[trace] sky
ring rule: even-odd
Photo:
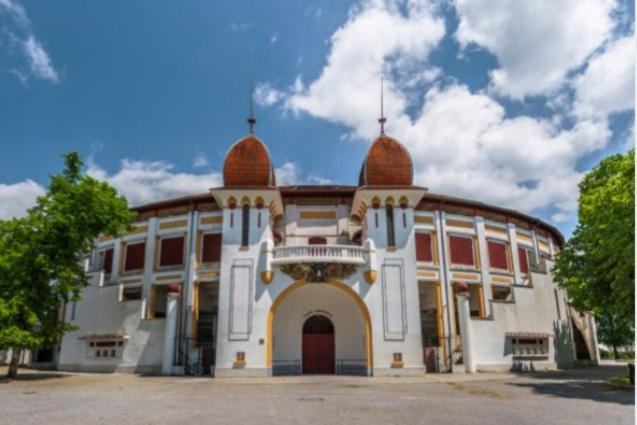
[[[256,134],[268,145],[279,184],[356,184],[363,158],[379,132],[380,80],[383,75],[386,133],[403,143],[413,155],[415,183],[433,192],[469,198],[522,211],[553,223],[568,237],[577,223],[578,182],[602,157],[634,147],[635,68],[634,2],[621,0],[517,0],[307,1],[294,0],[225,2],[144,0],[111,2],[0,0],[0,219],[23,215],[47,186],[50,175],[62,169],[61,153],[77,150],[86,161],[86,173],[111,183],[134,205],[206,191],[223,183],[220,172],[227,149],[246,133],[251,81],[254,87]]]

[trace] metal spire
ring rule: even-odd
[[[250,86],[249,107],[249,116],[247,120],[247,121],[249,125],[249,133],[252,134],[254,133],[254,126],[256,122],[256,120],[254,116],[254,104],[253,106],[254,98],[254,89],[252,79],[250,79]]]
[[[380,124],[380,131],[381,135],[385,135],[384,129],[384,125],[386,121],[386,119],[384,115],[384,79],[383,75],[381,75],[381,83],[380,104],[381,113],[379,118],[378,121]]]

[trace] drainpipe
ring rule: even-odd
[[[189,213],[190,219],[190,223],[187,240],[187,250],[188,258],[186,263],[187,265],[185,272],[183,295],[185,299],[184,306],[184,324],[183,328],[184,336],[184,373],[187,373],[189,369],[190,339],[192,335],[190,331],[189,320],[193,313],[191,308],[193,288],[193,283],[192,278],[194,274],[194,268],[196,261],[196,253],[197,235],[195,234],[199,218],[198,211],[194,210]]]
[[[453,372],[453,362],[452,343],[451,338],[452,334],[451,329],[452,324],[451,320],[449,288],[450,286],[446,255],[446,230],[443,225],[444,223],[444,214],[441,210],[437,212],[440,246],[441,246],[440,253],[440,257],[445,284],[440,286],[444,289],[444,295],[446,303],[446,309],[448,337],[445,340],[449,367],[449,371]]]

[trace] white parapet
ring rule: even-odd
[[[362,246],[339,245],[298,245],[296,246],[291,246],[275,247],[273,251],[273,256],[272,265],[278,265],[292,263],[330,262],[337,263],[358,264],[362,265],[366,263],[365,256],[365,250]]]
[[[164,344],[163,348],[162,367],[162,374],[167,375],[171,375],[173,371],[174,355],[174,349],[176,333],[177,318],[179,294],[177,293],[169,292],[167,296],[167,308],[165,322]]]
[[[456,295],[458,311],[458,317],[462,342],[463,362],[465,366],[465,371],[468,373],[475,373],[476,369],[475,358],[473,354],[472,336],[471,334],[470,317],[469,292],[461,292]]]

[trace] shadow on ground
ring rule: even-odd
[[[623,366],[606,366],[604,367],[591,367],[549,372],[518,374],[522,377],[526,376],[532,378],[532,382],[511,382],[506,385],[532,389],[535,394],[571,399],[582,399],[608,403],[614,403],[624,405],[635,405],[635,391],[611,387],[605,381],[614,376],[623,376],[627,374],[627,368]]]
[[[46,372],[35,370],[31,370],[19,369],[17,377],[15,380],[11,380],[7,379],[6,374],[6,368],[4,371],[0,371],[0,384],[5,384],[10,383],[15,381],[18,382],[41,381],[48,380],[66,378],[71,375],[56,372],[52,371]]]

